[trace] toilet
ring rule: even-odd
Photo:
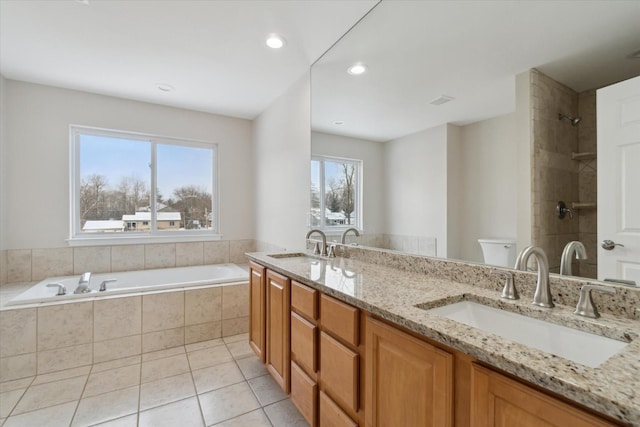
[[[489,265],[513,268],[515,264],[517,254],[516,251],[516,243],[515,239],[510,239],[506,238],[502,239],[496,238],[485,238],[481,239],[477,239],[482,249],[484,259],[484,263]]]

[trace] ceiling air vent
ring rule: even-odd
[[[442,95],[438,97],[429,102],[429,104],[438,106],[454,100],[454,98],[446,95]]]

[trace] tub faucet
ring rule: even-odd
[[[575,258],[579,260],[587,259],[587,255],[585,247],[581,242],[577,241],[570,241],[564,248],[561,258],[560,275],[572,275],[572,269],[571,258],[573,253],[575,253]]]
[[[351,227],[353,228],[349,228],[342,233],[341,239],[341,243],[345,245],[347,233],[348,234],[351,231],[353,231],[356,237],[360,236],[360,235],[359,231],[355,228]]]
[[[73,294],[77,294],[88,293],[92,291],[89,287],[91,275],[91,272],[86,272],[81,275],[78,285],[75,290]]]
[[[549,266],[547,256],[541,248],[532,246],[528,246],[521,251],[517,258],[515,268],[523,271],[527,271],[527,264],[530,256],[532,255],[536,258],[538,271],[538,275],[536,288],[534,296],[533,305],[549,308],[554,307],[549,284]]]
[[[314,233],[319,233],[322,239],[322,244],[321,248],[318,248],[317,242],[314,250],[314,254],[319,254],[323,256],[327,256],[327,251],[326,236],[324,232],[322,230],[318,229],[312,229],[307,232],[307,233],[305,238],[308,239]]]

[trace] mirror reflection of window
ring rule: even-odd
[[[328,229],[334,229],[352,227],[360,228],[362,215],[360,198],[361,188],[362,161],[355,159],[347,159],[322,156],[313,156],[311,163],[311,189],[310,226],[315,228]]]

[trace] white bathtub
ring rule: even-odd
[[[109,296],[120,294],[152,291],[175,288],[195,287],[216,284],[247,282],[249,278],[247,271],[234,264],[211,265],[147,270],[124,272],[92,274],[90,281],[91,293],[77,294],[73,293],[77,286],[80,275],[74,276],[47,278],[11,300],[6,305],[18,305],[38,303],[47,303],[68,300]],[[66,289],[66,295],[57,295],[58,287],[46,287],[52,283],[59,283],[64,285]],[[107,283],[107,290],[102,292],[98,291],[102,281],[116,278],[116,281]]]

